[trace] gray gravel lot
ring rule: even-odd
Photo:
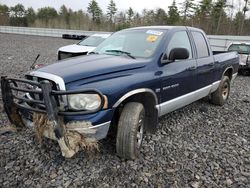
[[[31,130],[25,130],[15,133],[0,135],[0,187],[75,187],[79,186],[86,187],[191,187],[195,188],[202,187],[250,187],[250,77],[238,76],[232,86],[230,99],[227,104],[222,107],[211,105],[203,99],[180,110],[169,114],[160,119],[160,129],[153,135],[147,135],[144,141],[140,158],[134,161],[126,161],[119,158],[115,155],[115,148],[114,141],[110,138],[101,141],[101,152],[91,155],[81,152],[71,159],[65,159],[60,156],[59,148],[55,142],[48,140],[40,147]],[[58,38],[41,37],[5,34],[0,34],[0,75],[19,76],[26,72],[39,52],[41,56],[37,63],[51,64],[56,60],[56,52],[59,47],[68,44],[77,42]],[[6,115],[2,111],[2,102],[0,102],[0,126],[9,125]]]

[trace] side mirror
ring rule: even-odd
[[[162,59],[162,63],[167,63],[174,62],[176,60],[188,59],[189,57],[189,51],[185,48],[175,48],[171,50],[169,54],[169,56],[168,58],[166,54],[163,55]]]

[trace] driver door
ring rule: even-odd
[[[194,91],[195,90],[196,78],[196,71],[197,65],[196,60],[194,56],[189,37],[186,30],[182,30],[184,31],[180,31],[174,32],[169,42],[167,49],[167,57],[169,57],[169,54],[172,49],[177,48],[186,48],[189,52],[189,58],[187,59],[180,60],[176,60],[173,62],[163,65],[162,66],[162,72],[163,70],[161,85],[162,83],[161,90],[161,103],[165,103],[174,99],[178,97],[184,97],[184,95],[188,94]],[[176,109],[177,109],[178,105],[176,105]],[[174,108],[173,109],[169,111],[175,110]]]

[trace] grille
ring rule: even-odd
[[[27,75],[26,77],[28,80],[37,81],[35,82],[40,82],[45,80],[49,81],[52,85],[52,90],[59,91],[60,89],[58,85],[53,81],[46,79],[38,77],[31,76]],[[43,94],[28,93],[28,97],[35,100],[39,100],[43,101]],[[58,106],[62,106],[63,101],[61,97],[59,96],[55,96],[56,101]],[[29,89],[37,90],[41,90],[42,89],[36,86],[27,85],[25,86]],[[44,106],[42,105],[38,105],[40,108],[44,108]]]
[[[58,56],[58,60],[61,60],[69,58],[78,56],[83,55],[87,55],[88,52],[75,53],[67,52],[59,51]]]
[[[74,56],[70,53],[67,53],[59,51],[58,58],[58,60],[61,60],[66,59]]]

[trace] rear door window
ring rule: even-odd
[[[208,57],[209,56],[209,52],[208,48],[207,43],[202,33],[200,32],[193,31],[192,33],[196,47],[197,51],[198,58]]]

